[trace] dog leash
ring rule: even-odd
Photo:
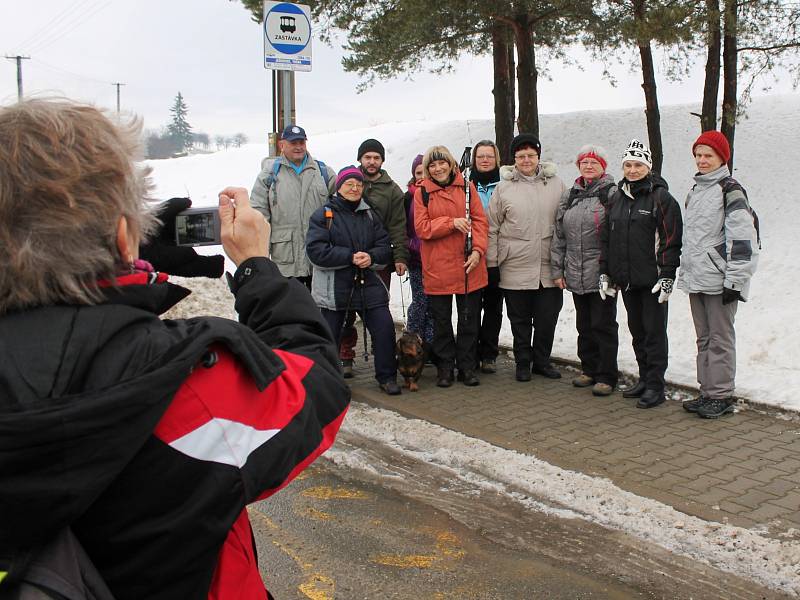
[[[403,331],[407,331],[407,318],[404,297],[404,283],[409,281],[409,277],[407,275],[404,281],[401,276],[399,279],[400,283],[401,301],[403,321]]]

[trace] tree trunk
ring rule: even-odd
[[[507,164],[509,148],[514,131],[513,68],[509,63],[509,38],[507,28],[500,23],[495,22],[492,29],[494,81],[494,89],[495,141],[500,151],[502,164]]]
[[[705,131],[716,130],[717,126],[717,105],[719,93],[721,40],[719,0],[706,0],[707,18],[707,42],[708,46],[705,70],[705,78],[701,116],[701,132]]]
[[[657,90],[651,44],[649,39],[639,39],[638,45],[641,59],[643,79],[642,87],[645,93],[646,109],[646,118],[648,133],[649,146],[652,154],[653,162],[652,170],[660,173],[663,161],[663,153],[660,126],[660,116],[658,104]],[[634,15],[639,27],[644,30],[646,24],[645,15],[645,0],[634,0]]]
[[[516,93],[517,95],[516,76],[516,67],[515,48],[512,31],[508,31],[507,35],[508,47],[509,83],[510,95],[509,93],[510,113],[512,116],[512,137],[514,133],[514,128],[516,124],[517,106]],[[509,163],[512,162],[509,156]],[[510,149],[506,149],[507,154]]]
[[[720,129],[730,143],[731,155],[728,164],[731,173],[733,172],[734,154],[734,143],[737,109],[738,105],[737,92],[737,62],[738,54],[737,25],[738,18],[736,0],[724,0],[725,11],[724,16],[724,33],[723,60],[724,70],[722,116],[722,120]]]
[[[514,18],[514,30],[518,61],[517,70],[517,75],[519,102],[519,110],[518,127],[520,132],[530,133],[538,137],[539,133],[537,90],[538,73],[536,68],[532,29],[527,14],[521,14]]]

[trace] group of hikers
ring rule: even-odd
[[[730,411],[735,369],[734,318],[739,301],[745,300],[758,253],[757,225],[743,189],[728,173],[729,146],[720,132],[703,132],[692,148],[698,172],[683,213],[652,166],[649,149],[634,139],[622,156],[623,177],[616,185],[607,171],[609,156],[599,145],[586,145],[575,154],[580,176],[569,189],[541,157],[540,140],[523,132],[510,144],[514,165],[501,166],[497,145],[480,141],[463,170],[445,146],[433,146],[413,160],[406,194],[386,175],[384,145],[368,139],[357,149],[358,164],[336,172],[308,154],[304,129],[292,124],[283,133],[281,157],[266,160],[250,197],[245,188],[227,187],[218,195],[222,248],[237,268],[228,281],[240,322],[215,317],[159,318],[191,292],[170,282],[163,266],[172,262],[187,276],[220,276],[223,260],[155,246],[143,260],[145,242],[166,235],[148,202],[147,168],[140,163],[141,122],[108,118],[97,108],[64,99],[33,99],[0,108],[0,410],[0,597],[113,599],[270,598],[261,579],[246,505],[278,492],[332,444],[346,412],[351,394],[342,377],[352,373],[354,311],[360,314],[374,342],[376,378],[385,392],[397,395],[394,325],[387,305],[392,272],[409,275],[413,296],[407,325],[429,344],[437,365],[437,385],[451,386],[455,367],[464,385],[479,385],[478,373],[494,373],[503,302],[512,326],[517,380],[562,376],[549,359],[564,288],[575,301],[582,374],[572,382],[601,396],[612,393],[617,382],[616,292],[622,292],[640,371],[638,383],[624,392],[645,409],[662,403],[667,354],[666,307],[679,266],[678,285],[689,294],[698,340],[697,373],[702,395],[683,407],[710,418]],[[452,333],[452,297],[458,310],[457,333]]]
[[[668,364],[667,305],[675,284],[689,295],[697,339],[697,376],[701,395],[682,406],[702,417],[715,418],[734,411],[735,347],[734,319],[739,301],[746,301],[758,254],[758,231],[745,191],[729,172],[730,146],[719,131],[705,131],[691,145],[697,173],[682,210],[662,176],[652,170],[651,151],[634,138],[615,164],[602,146],[591,142],[576,151],[577,178],[570,187],[559,178],[555,164],[542,160],[542,144],[536,136],[522,132],[512,140],[509,151],[513,165],[501,165],[499,147],[490,140],[479,141],[460,165],[446,146],[435,145],[413,159],[405,193],[383,168],[386,148],[376,139],[365,139],[356,152],[357,163],[337,172],[309,155],[305,130],[293,124],[283,131],[281,157],[265,159],[252,192],[253,205],[271,222],[270,256],[284,275],[302,280],[309,288],[339,344],[343,376],[352,378],[356,340],[355,315],[359,314],[372,339],[376,380],[386,394],[398,394],[394,325],[388,306],[392,272],[409,277],[411,296],[406,329],[420,335],[437,369],[436,385],[449,388],[456,379],[468,386],[480,385],[479,374],[495,373],[504,303],[512,334],[516,380],[526,382],[535,374],[554,379],[562,376],[550,359],[564,289],[571,292],[576,314],[577,348],[582,373],[571,382],[597,396],[611,395],[618,386],[618,336],[616,293],[621,292],[639,373],[635,384],[621,391],[626,398],[636,398],[638,408],[653,408],[665,401],[665,374]],[[609,171],[617,164],[623,173],[618,182]],[[453,298],[457,307],[456,332],[452,323]]]

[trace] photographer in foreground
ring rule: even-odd
[[[0,110],[0,379],[4,388],[0,406],[0,597],[33,583],[39,590],[76,572],[72,586],[97,599],[268,598],[259,574],[246,505],[275,493],[331,445],[348,405],[349,393],[338,371],[337,352],[325,323],[302,284],[282,277],[266,255],[270,227],[250,205],[244,188],[228,188],[219,195],[223,248],[238,268],[230,282],[241,323],[213,317],[163,321],[157,316],[189,294],[137,258],[139,243],[153,229],[154,219],[144,208],[145,178],[135,163],[139,126],[116,126],[95,108],[63,100],[30,100]],[[47,561],[60,552],[59,562]]]

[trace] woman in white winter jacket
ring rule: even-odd
[[[566,184],[556,176],[556,168],[554,163],[540,163],[541,143],[532,134],[520,134],[512,140],[510,153],[515,162],[513,167],[503,166],[500,171],[501,179],[489,203],[489,248],[487,254],[487,267],[499,267],[500,280],[499,286],[503,291],[513,336],[513,346],[517,381],[530,381],[532,372],[551,378],[561,378],[560,372],[551,365],[550,358],[558,316],[563,304],[563,292],[555,283],[551,271],[550,246],[554,228],[556,211]]]
[[[700,387],[700,397],[684,403],[684,408],[705,418],[717,418],[733,411],[735,383],[735,338],[734,321],[739,301],[747,301],[750,279],[756,270],[759,247],[756,228],[745,190],[730,174],[727,163],[730,158],[730,147],[724,135],[717,131],[708,131],[701,134],[692,146],[698,173],[694,176],[695,184],[686,198],[683,241],[683,257],[677,286],[688,293],[697,337],[697,377]]]

